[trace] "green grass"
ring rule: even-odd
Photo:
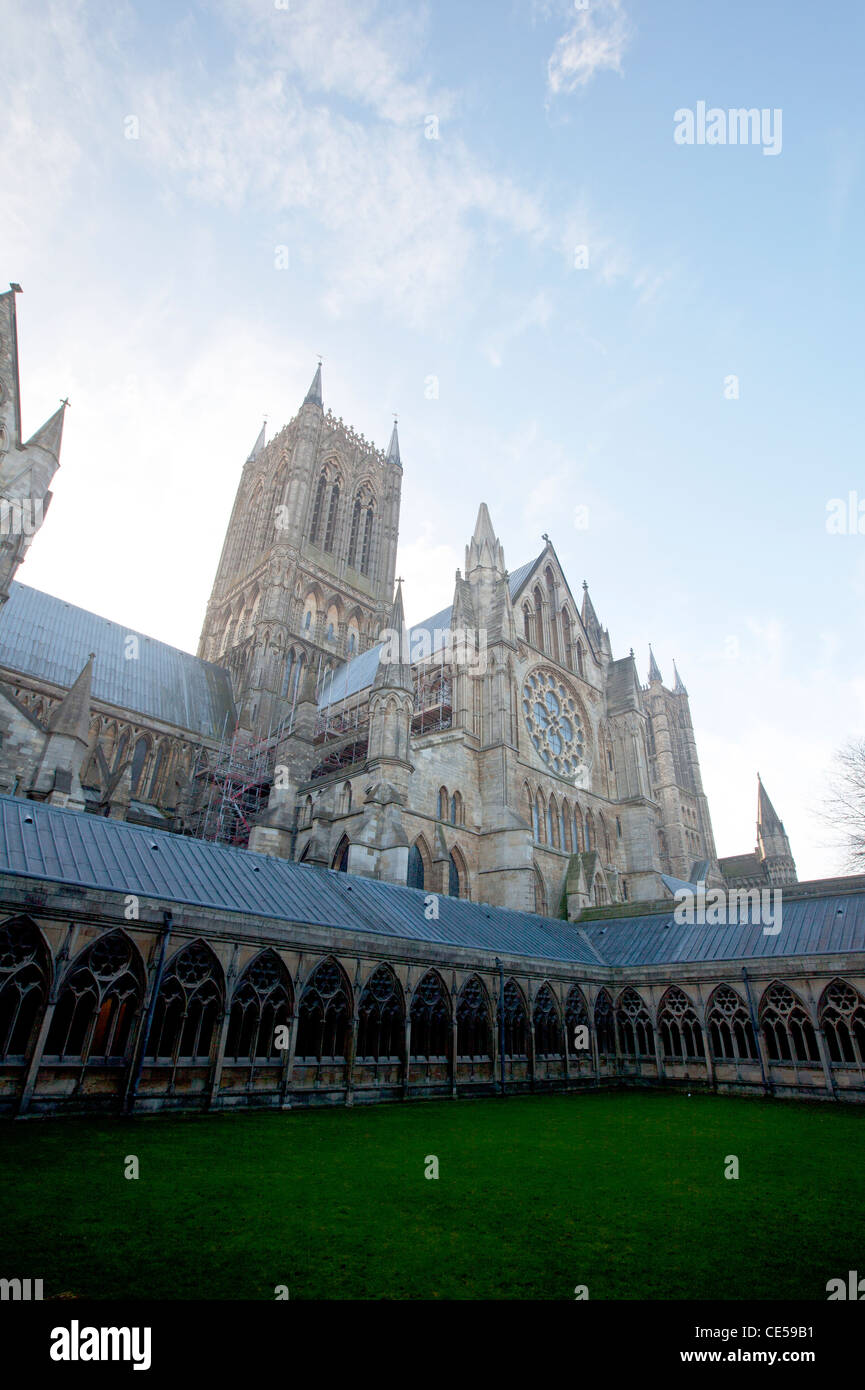
[[[46,1297],[66,1290],[82,1297],[273,1299],[275,1285],[288,1284],[291,1299],[573,1299],[575,1285],[587,1284],[591,1299],[825,1299],[826,1280],[865,1266],[865,1112],[855,1107],[634,1092],[384,1105],[363,1108],[123,1120],[71,1119],[0,1124],[1,1189],[0,1276],[44,1277]],[[139,1180],[124,1179],[124,1158],[133,1153],[141,1160]],[[440,1161],[440,1179],[424,1179],[424,1159],[433,1153]],[[739,1180],[724,1179],[724,1160],[734,1153],[740,1160]]]

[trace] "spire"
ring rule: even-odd
[[[649,673],[649,682],[650,684],[656,681],[662,683],[662,676],[653,653],[651,643],[649,645],[650,654]]]
[[[87,745],[89,736],[90,707],[92,672],[95,653],[90,652],[86,663],[70,689],[53,711],[48,722],[49,733],[68,735]]]
[[[266,440],[266,419],[262,425],[261,429],[254,445],[247,459],[252,460],[258,457],[265,446]]]
[[[587,581],[583,580],[583,600],[581,614],[583,625],[596,642],[600,638],[601,626],[589,594]]]
[[[465,569],[467,580],[478,567],[497,570],[504,576],[505,568],[503,551],[494,531],[486,502],[481,501],[471,542],[466,548]]]
[[[386,461],[391,463],[401,464],[396,415],[395,417],[391,436],[386,457]]]
[[[784,835],[784,826],[777,814],[765,789],[758,773],[758,809],[757,820],[758,834],[762,837],[779,834]]]
[[[44,449],[54,460],[59,460],[63,426],[68,401],[64,400],[55,412],[34,434],[26,443],[25,449],[30,449],[35,447]]]
[[[412,689],[409,638],[405,622],[402,593],[402,578],[397,578],[397,586],[387,627],[382,634],[382,649],[373,687],[401,688]]]
[[[321,363],[319,360],[312,382],[304,400],[303,405],[311,404],[323,407],[322,391],[321,368]]]
[[[679,674],[674,659],[673,666],[675,676],[674,693],[687,696],[687,690],[683,683]]]

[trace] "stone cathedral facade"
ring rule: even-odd
[[[505,907],[574,919],[587,907],[661,900],[680,882],[751,887],[797,881],[789,841],[761,783],[758,800],[758,844],[754,853],[718,861],[686,689],[677,671],[668,687],[652,653],[642,682],[633,653],[617,657],[584,582],[577,598],[548,536],[535,558],[510,569],[487,506],[481,501],[450,606],[406,632],[396,566],[403,470],[396,423],[385,452],[324,408],[320,365],[296,416],[268,442],[263,428],[243,467],[195,658],[20,584],[14,577],[51,500],[49,485],[59,462],[65,403],[27,443],[22,442],[15,286],[0,302],[0,791],[251,848],[268,854]]]
[[[268,443],[262,433],[244,466],[196,657],[21,584],[14,575],[46,512],[59,457],[65,405],[29,439],[21,426],[14,288],[0,297],[0,1115],[304,1105],[655,1084],[829,1100],[865,1100],[865,876],[799,884],[785,828],[759,781],[755,851],[718,859],[686,691],[677,671],[667,686],[653,654],[643,682],[632,654],[617,656],[584,583],[578,599],[548,536],[536,556],[512,569],[482,501],[449,607],[407,631],[395,568],[403,471],[396,427],[382,452],[323,408],[320,370],[294,419]],[[672,895],[696,883],[757,891],[736,921],[681,922]],[[784,895],[767,931],[761,893]]]
[[[451,606],[405,632],[401,589],[394,590],[402,469],[396,424],[383,453],[324,410],[320,367],[296,417],[268,444],[261,435],[244,467],[201,636],[198,656],[231,671],[240,719],[250,741],[273,740],[275,776],[267,808],[251,830],[250,845],[264,852],[509,907],[574,918],[586,906],[663,898],[665,879],[723,884],[699,763],[687,692],[677,671],[669,688],[651,654],[647,682],[641,683],[633,653],[617,658],[584,582],[578,602],[549,537],[534,559],[510,571],[486,505],[481,502]],[[787,844],[781,881],[796,881]]]

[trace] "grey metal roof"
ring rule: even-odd
[[[582,923],[590,942],[610,966],[625,967],[673,963],[833,954],[865,950],[865,890],[846,893],[782,898],[781,929],[777,935],[766,935],[759,920],[750,919],[741,925],[679,925],[674,920],[672,903],[668,912]]]
[[[225,669],[26,585],[14,581],[10,587],[10,597],[0,612],[0,666],[69,688],[81,671],[91,651],[95,653],[91,697],[208,737],[219,738],[233,730],[235,715],[229,674]],[[138,637],[138,658],[125,657],[125,643],[128,636]]]
[[[284,921],[548,960],[597,966],[599,960],[578,927],[543,917],[441,896],[437,922],[425,919],[425,892],[270,857],[84,813],[77,813],[20,798],[0,797],[0,872],[90,888]]]
[[[341,666],[323,683],[318,702],[318,708],[323,709],[354,695],[371,686],[377,672],[383,644],[379,643]],[[409,629],[409,651],[424,656],[437,652],[444,644],[440,634],[450,628],[452,605]],[[422,639],[422,634],[429,634],[429,640]]]
[[[543,554],[543,552],[529,562],[519,567],[515,570],[509,572],[509,589],[511,598],[514,599]]]

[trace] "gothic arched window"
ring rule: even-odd
[[[363,537],[360,562],[360,572],[367,577],[370,573],[372,562],[372,544],[374,513],[372,502],[366,508],[363,520]]]
[[[408,857],[407,886],[423,890],[425,886],[425,875],[423,858],[417,844],[410,846]]]
[[[146,736],[141,735],[136,742],[133,754],[131,772],[131,789],[133,796],[137,793],[139,784],[149,750],[149,741]]]
[[[836,1063],[865,1065],[865,1005],[859,992],[845,981],[837,979],[829,984],[823,994],[819,1010],[820,1021],[825,1035],[831,1060]]]
[[[316,490],[309,533],[309,539],[313,544],[317,544],[322,523],[325,499],[325,493],[328,479],[326,470],[321,470]]]
[[[312,973],[301,998],[298,1012],[299,1018],[296,1050],[299,1057],[318,1060],[325,1058],[344,1059],[346,1051],[346,1044],[351,1018],[350,997],[343,974],[335,961],[329,959],[320,963]]]
[[[132,944],[122,931],[114,931],[100,938],[74,962],[61,990],[45,1046],[46,1056],[85,1061],[95,1058],[124,1059],[134,1019],[144,993],[143,971]]]
[[[678,986],[671,986],[666,992],[661,1002],[658,1015],[658,1025],[661,1036],[664,1055],[668,1060],[702,1059],[704,1055],[702,1031],[696,1013],[688,996]]]
[[[654,1056],[653,1030],[648,1010],[643,1000],[633,988],[627,987],[621,992],[616,1013],[618,1023],[623,1053],[633,1058]]]
[[[183,1059],[193,1061],[209,1061],[216,1020],[222,1004],[223,993],[220,968],[215,956],[205,943],[197,941],[180,950],[174,958],[163,980],[156,1003],[148,1043],[148,1056],[155,1059]]]
[[[564,1048],[561,1021],[553,994],[549,986],[544,983],[536,994],[533,1011],[536,1051],[539,1056],[562,1056]]]
[[[438,798],[437,820],[444,821],[447,819],[448,797],[447,789],[443,787],[439,789]]]
[[[278,1059],[286,1055],[276,1043],[276,1029],[281,1026],[287,1027],[291,1018],[292,987],[288,971],[276,952],[267,948],[248,965],[236,989],[232,1000],[225,1051],[226,1057],[237,1060]]]
[[[777,1061],[819,1062],[819,1055],[814,1028],[802,1003],[789,987],[776,981],[766,989],[760,1007],[760,1019],[770,1060]]]
[[[563,607],[561,611],[561,619],[563,636],[564,652],[564,664],[569,669],[573,669],[573,649],[571,621],[567,608]]]
[[[392,969],[385,964],[376,969],[363,990],[358,1007],[358,1028],[356,1054],[359,1059],[376,1060],[401,1058],[404,1048],[405,1018],[402,991]]]
[[[737,992],[728,985],[717,986],[710,999],[706,1015],[711,1050],[714,1057],[719,1060],[757,1060],[758,1053],[750,1016],[744,1002]]]
[[[450,1050],[451,1018],[450,1008],[445,989],[438,972],[429,971],[420,982],[413,996],[411,1007],[411,1056],[421,1059],[447,1056]]]
[[[462,894],[460,893],[461,885],[459,869],[454,855],[452,852],[449,856],[448,869],[448,895],[454,897],[458,897]]]
[[[47,1000],[50,960],[46,946],[36,926],[26,918],[8,920],[0,928],[0,1060],[27,1056],[34,1032]]]
[[[327,520],[324,539],[323,549],[329,553],[333,552],[336,531],[340,490],[339,482],[335,482],[332,487],[329,500]]]
[[[356,569],[358,560],[358,550],[361,522],[362,503],[359,497],[355,500],[352,512],[352,517],[350,529],[348,553],[348,562],[349,566]]]
[[[504,989],[504,1052],[506,1057],[521,1058],[528,1056],[528,1020],[522,994],[515,982],[511,979],[506,982]],[[502,1010],[497,1005],[497,1020],[501,1028]]]
[[[460,1057],[489,1057],[491,1053],[491,1037],[489,1001],[486,989],[478,976],[472,975],[460,991],[457,1007],[457,1050]]]
[[[577,1047],[576,1031],[578,1027],[588,1028],[589,1021],[586,1000],[582,991],[578,985],[573,985],[568,992],[565,1009],[565,1023],[567,1031],[570,1050],[578,1052],[584,1050]]]
[[[578,639],[577,646],[577,668],[579,676],[584,676],[584,651],[582,643]]]
[[[616,1056],[614,1012],[611,998],[608,992],[602,988],[599,992],[596,1000],[594,1012],[594,1023],[599,1055],[611,1058]]]

